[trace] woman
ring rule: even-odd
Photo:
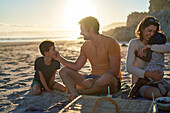
[[[156,33],[161,32],[160,29],[160,22],[154,17],[150,16],[145,18],[138,24],[136,31],[136,36],[139,38],[133,39],[129,42],[129,43],[127,59],[126,68],[127,66],[127,71],[132,74],[132,84],[134,84],[137,82],[138,78],[142,78],[147,77],[151,78],[156,81],[160,81],[162,78],[161,72],[157,71],[152,72],[148,71],[146,71],[142,68],[144,68],[146,64],[146,62],[135,56],[134,52],[137,50],[138,52],[139,50],[139,55],[143,56],[143,54],[145,55],[146,53],[143,53],[143,50],[149,47],[151,47],[149,44],[149,46],[147,45],[150,38]],[[150,99],[152,99],[152,91],[154,94],[155,98],[160,97],[162,97],[162,95],[160,91],[157,87],[147,85],[144,85],[139,89],[139,93],[142,97]],[[158,49],[160,48],[158,47],[153,48],[156,49],[153,51],[162,52],[162,50]],[[168,52],[169,51],[167,48],[167,51],[165,50],[164,49],[163,52]],[[161,45],[154,45],[157,46],[163,46]],[[140,48],[145,47],[142,49]],[[164,46],[165,48],[167,47],[165,46]],[[152,47],[151,50],[153,50]],[[152,46],[154,47],[153,44]]]

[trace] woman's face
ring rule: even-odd
[[[151,37],[156,33],[157,27],[158,26],[151,25],[147,27],[143,29],[142,28],[143,37],[143,41],[147,41],[148,42]]]

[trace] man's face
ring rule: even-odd
[[[80,26],[81,32],[81,33],[79,34],[84,36],[84,40],[91,40],[91,35],[90,30],[86,30],[88,29],[83,25]]]

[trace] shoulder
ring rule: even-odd
[[[117,40],[111,37],[107,36],[103,36],[102,39],[102,43],[106,44],[106,45],[119,46],[119,44]]]
[[[107,42],[114,41],[115,42],[117,40],[112,37],[107,36],[103,35],[102,36],[102,40],[105,41],[109,41]]]
[[[134,44],[138,43],[139,39],[138,38],[133,38],[135,39],[131,39],[129,42],[129,44]]]
[[[137,38],[133,39],[132,38],[129,42],[129,46],[136,46],[140,44],[141,43],[139,39]]]
[[[45,57],[40,57],[36,58],[35,62],[42,62],[44,58]]]
[[[54,62],[56,64],[60,64],[60,62],[56,60],[52,60],[52,62]]]

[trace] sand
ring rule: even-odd
[[[11,112],[16,113],[20,113],[24,112],[27,108],[32,107],[43,109],[47,108],[55,103],[65,99],[65,94],[55,90],[50,93],[44,92],[40,95],[38,96],[34,96],[30,93],[29,89],[33,79],[35,70],[34,69],[34,62],[36,58],[41,56],[40,51],[39,53],[38,47],[40,42],[9,42],[7,43],[0,43],[0,112],[4,113]],[[64,58],[71,61],[75,61],[77,58],[79,54],[80,48],[83,42],[83,40],[72,40],[70,41],[56,41],[56,48]],[[128,85],[130,85],[131,79],[131,75],[126,71],[125,66],[127,51],[127,46],[121,46],[121,69],[123,77],[123,79],[122,83],[124,83]],[[170,54],[165,54],[165,77],[169,82],[170,80]],[[88,61],[83,68],[79,71],[83,74],[89,74],[91,70],[90,64]],[[61,82],[57,71],[56,76],[56,80],[60,82]]]

